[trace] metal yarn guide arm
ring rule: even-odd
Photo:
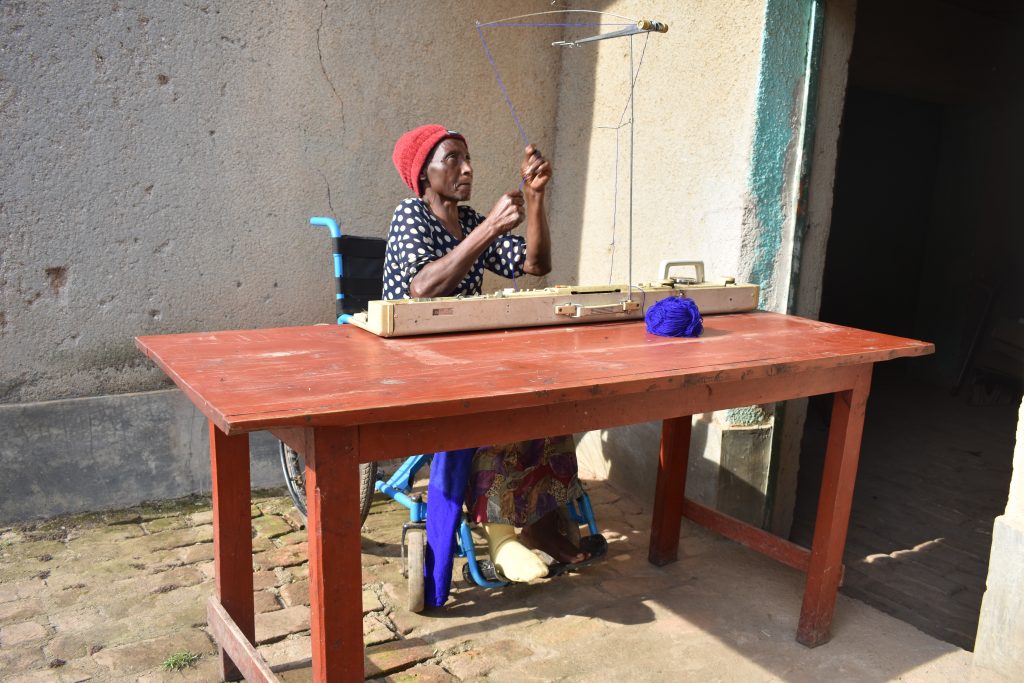
[[[640,56],[641,67],[650,33],[667,33],[669,27],[666,22],[650,19],[635,19],[604,11],[579,9],[566,9],[530,13],[482,23],[476,22],[475,27],[483,49],[493,71],[497,83],[524,145],[530,145],[529,140],[510,97],[482,29],[501,27],[548,27],[621,26],[625,27],[608,33],[572,40],[555,41],[550,45],[561,47],[575,47],[586,43],[621,37],[629,37],[629,96],[616,127],[616,149],[615,182],[617,189],[618,179],[618,130],[624,125],[623,119],[629,111],[629,253],[628,258],[629,264],[625,298],[618,301],[614,307],[617,313],[636,313],[642,311],[643,305],[635,303],[632,272],[633,182],[635,108],[635,89],[640,67],[634,68],[634,53],[632,36],[645,33],[645,41]],[[611,313],[607,301],[592,305],[578,305],[566,303],[557,315],[577,318],[587,315],[603,316]],[[596,24],[585,21],[547,21],[548,15],[564,14],[574,18],[600,15],[603,19]],[[615,213],[613,208],[612,217],[612,243],[614,246]],[[612,17],[623,23],[603,22],[604,17]],[[537,22],[536,17],[544,17]]]
[[[585,43],[621,37],[625,37],[650,32],[666,33],[668,29],[667,23],[654,20],[641,19],[636,22],[636,25],[612,32],[570,41],[559,41],[551,42],[552,46],[569,47],[575,47]]]

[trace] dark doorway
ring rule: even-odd
[[[972,650],[987,570],[993,518],[1004,511],[1009,486],[1016,420],[1024,374],[1024,208],[1024,58],[1024,25],[1017,2],[907,1],[859,0],[835,183],[833,212],[824,273],[821,320],[935,342],[935,356],[882,364],[875,370],[847,546],[844,592],[956,645]],[[818,397],[810,401],[802,448],[793,541],[810,545],[831,401]]]

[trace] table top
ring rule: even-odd
[[[640,321],[384,339],[348,324],[137,337],[137,346],[160,367],[206,416],[228,434],[272,427],[304,426],[308,416],[328,416],[331,424],[350,425],[437,417],[551,404],[600,396],[619,396],[695,384],[730,381],[929,354],[935,350],[932,344],[770,312],[707,316],[701,338],[670,338],[648,334]]]

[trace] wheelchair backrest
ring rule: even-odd
[[[380,299],[383,291],[382,280],[387,241],[383,239],[342,235],[340,228],[332,217],[310,217],[309,224],[328,228],[332,239],[336,301],[336,315],[338,324],[345,323],[350,315],[366,310],[368,301]]]
[[[341,235],[332,239],[335,253],[336,301],[336,316],[366,311],[368,301],[381,299],[382,293],[382,279],[387,241],[383,239]]]

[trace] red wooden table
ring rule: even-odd
[[[808,574],[796,639],[810,647],[827,641],[837,592],[872,366],[875,362],[933,352],[932,344],[776,314],[758,312],[706,317],[704,336],[695,340],[647,335],[642,323],[632,322],[383,340],[353,326],[321,326],[141,337],[136,341],[210,420],[217,595],[209,604],[210,626],[219,644],[226,675],[268,682],[276,679],[255,651],[248,432],[267,429],[305,456],[307,479],[312,662],[315,681],[354,681],[363,679],[358,464],[363,462],[663,419],[663,430],[648,558],[659,566],[676,560],[683,515]],[[835,396],[814,538],[810,551],[683,498],[692,414],[827,393]]]

